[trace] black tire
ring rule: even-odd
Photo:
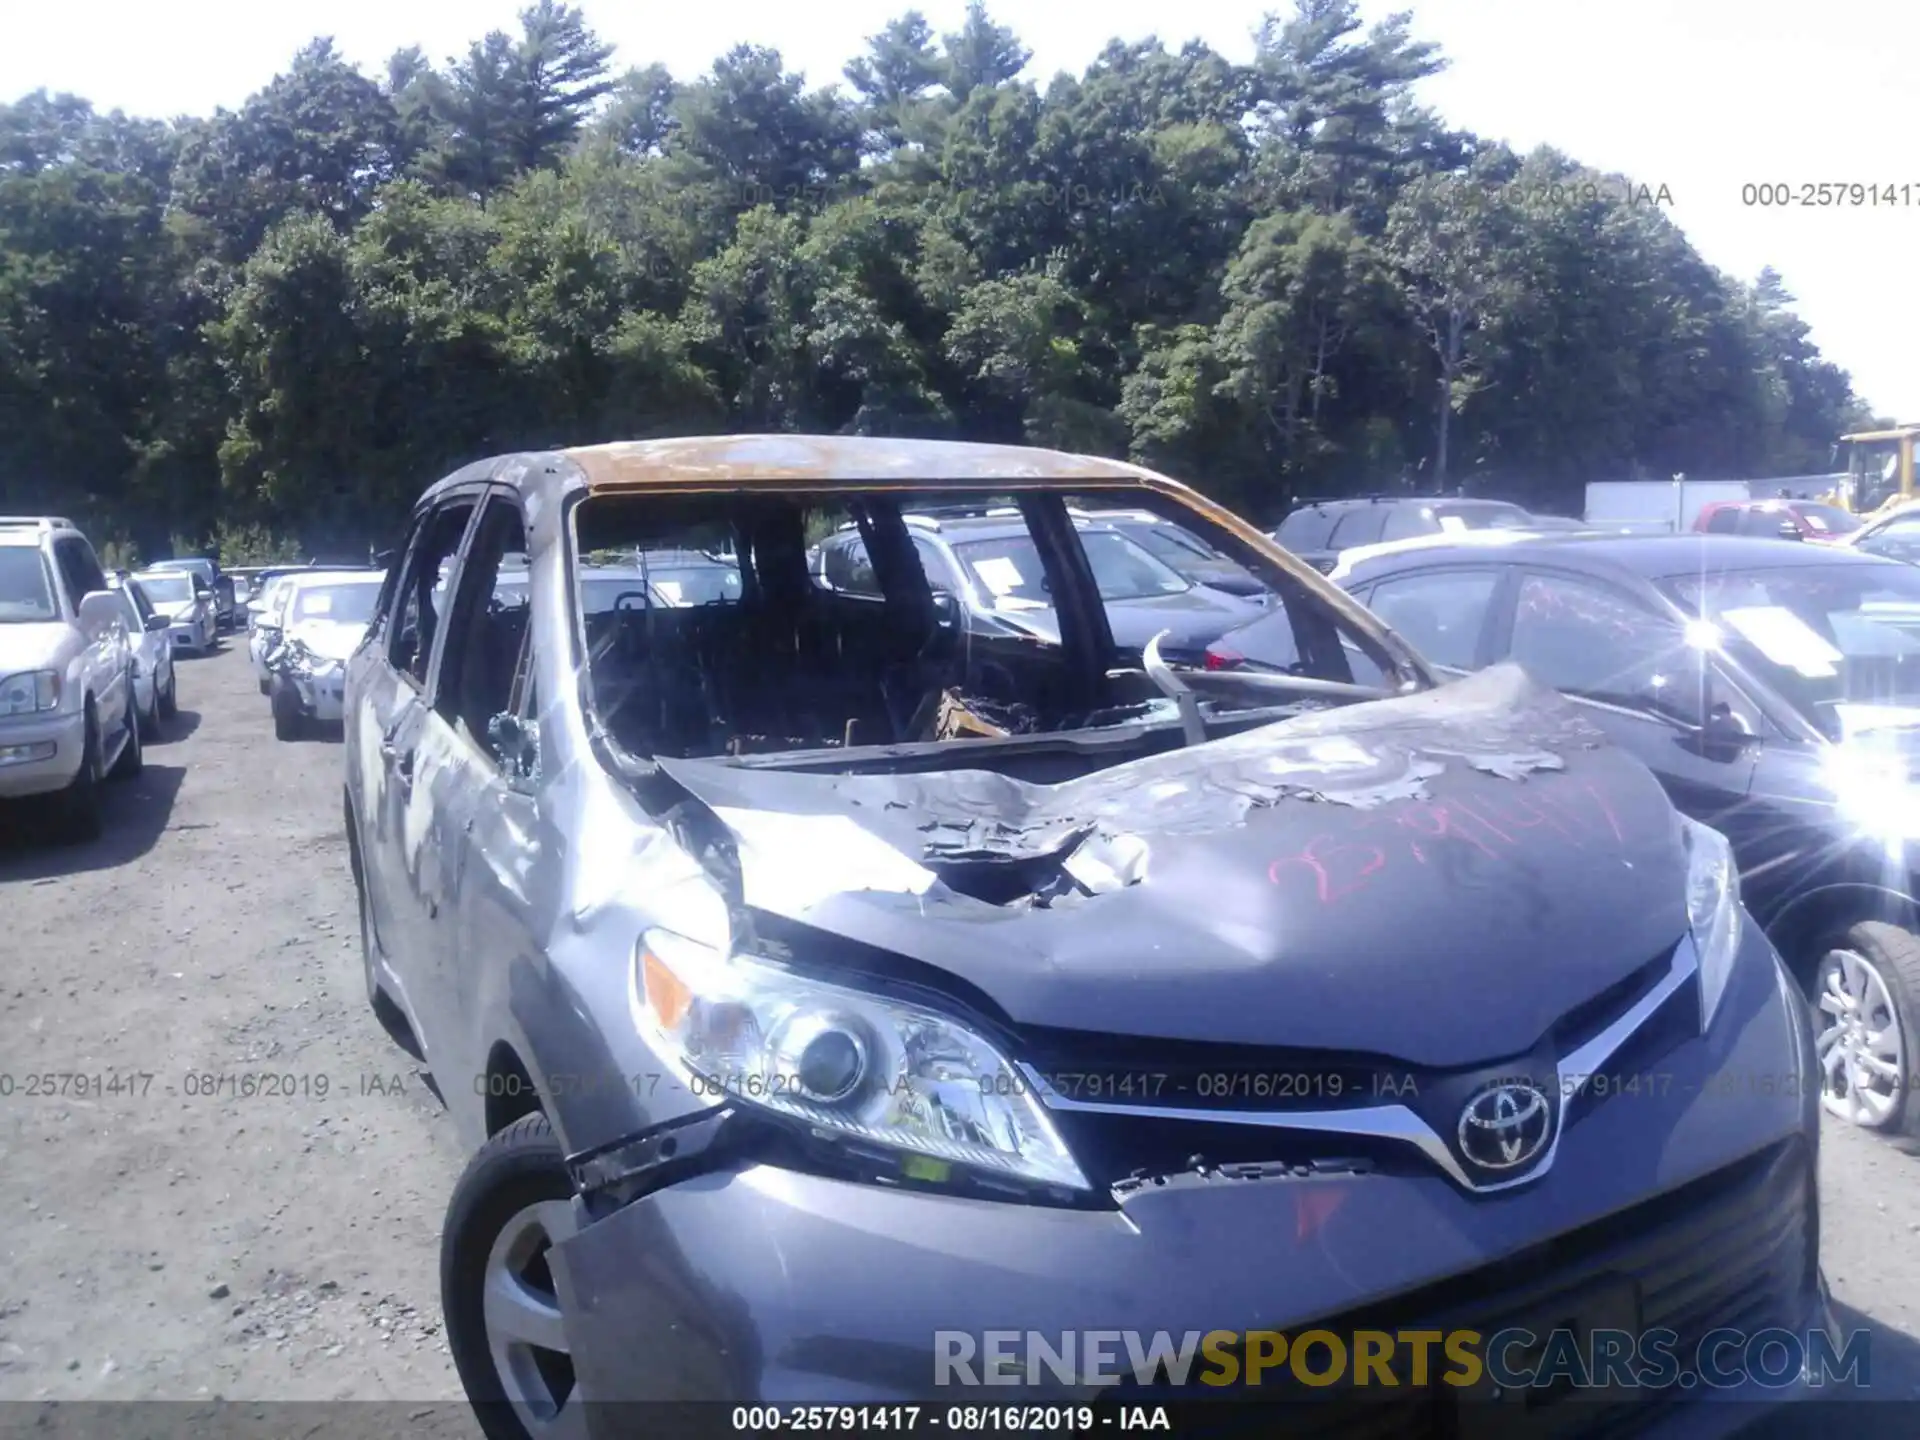
[[[472,1158],[455,1186],[443,1227],[441,1254],[442,1311],[449,1348],[470,1403],[488,1440],[529,1440],[530,1433],[512,1409],[493,1359],[486,1326],[483,1300],[489,1257],[505,1226],[526,1207],[544,1202],[570,1201],[573,1193],[561,1146],[545,1115],[536,1113],[522,1118],[495,1134]]]
[[[1850,950],[1866,960],[1886,986],[1899,1036],[1901,1058],[1907,1072],[1892,1084],[1893,1106],[1886,1123],[1872,1128],[1889,1137],[1920,1137],[1920,1098],[1913,1093],[1920,1082],[1920,1012],[1920,937],[1897,925],[1881,921],[1863,921],[1823,948],[1807,980],[1810,1005],[1814,1008],[1816,1031],[1820,1025],[1820,977],[1826,956],[1837,950]]]
[[[101,792],[101,755],[96,712],[90,700],[87,705],[82,762],[74,780],[53,799],[54,826],[59,837],[70,843],[86,843],[99,838],[104,828],[103,798]]]
[[[270,696],[272,691],[271,681],[261,678],[258,682],[259,693],[263,696]]]
[[[285,742],[297,741],[305,728],[298,694],[290,684],[282,680],[274,685],[271,692],[272,712],[276,739]]]
[[[138,776],[144,768],[143,746],[140,718],[135,708],[131,675],[127,678],[128,701],[125,713],[125,742],[110,772],[110,779],[127,780]]]
[[[158,738],[160,719],[160,706],[161,698],[157,678],[156,678],[153,698],[147,709],[139,715],[139,733],[143,743]]]
[[[157,706],[158,716],[162,719],[172,719],[177,713],[177,671],[169,664],[167,682],[164,691],[160,693]]]

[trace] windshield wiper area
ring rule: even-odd
[[[1213,671],[1183,667],[1176,671],[1159,654],[1159,642],[1168,631],[1163,630],[1149,641],[1142,653],[1142,668],[1157,687],[1178,706],[1185,744],[1202,744],[1209,738],[1206,719],[1200,708],[1203,691],[1208,697],[1251,692],[1266,696],[1291,695],[1321,696],[1345,701],[1364,702],[1391,698],[1394,692],[1376,687],[1277,672]]]

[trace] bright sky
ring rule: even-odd
[[[1920,282],[1898,288],[1920,250],[1920,159],[1910,149],[1919,103],[1920,5],[1889,0],[1829,0],[1817,7],[1772,0],[1361,0],[1368,19],[1411,7],[1417,36],[1439,42],[1453,67],[1427,84],[1426,97],[1451,122],[1526,148],[1543,143],[1672,195],[1671,214],[1711,263],[1747,279],[1769,264],[1781,272],[1826,356],[1852,371],[1857,389],[1884,415],[1920,421],[1920,372],[1911,358],[1920,329]],[[63,0],[49,5],[10,0],[0,21],[0,98],[42,87],[84,94],[100,107],[163,116],[237,105],[267,81],[309,37],[322,32],[371,71],[398,47],[417,42],[436,60],[455,54],[489,28],[512,28],[521,0],[350,0],[262,5],[253,0]],[[815,83],[826,83],[907,0],[837,0],[817,6],[770,0],[685,5],[584,0],[589,23],[617,46],[619,64],[660,61],[685,79],[734,43],[773,44]],[[1084,67],[1108,38],[1203,39],[1236,61],[1247,59],[1264,0],[1103,0],[1096,6],[1070,0],[989,5],[1036,52],[1030,75]],[[1771,182],[1792,191],[1824,180],[1895,187],[1892,206],[1771,207],[1743,202],[1743,186]],[[937,31],[957,26],[965,0],[919,0]]]

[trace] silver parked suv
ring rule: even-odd
[[[100,784],[107,775],[130,776],[142,769],[142,750],[134,703],[133,658],[123,598],[113,592],[91,545],[71,522],[57,517],[0,517],[0,801],[45,797],[52,801],[54,829],[65,838],[79,840],[97,837],[102,825]]]

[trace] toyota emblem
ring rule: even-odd
[[[1552,1113],[1547,1095],[1535,1085],[1522,1081],[1499,1081],[1479,1091],[1463,1109],[1456,1134],[1461,1154],[1476,1166],[1489,1171],[1504,1171],[1523,1167],[1536,1159],[1551,1137]]]

